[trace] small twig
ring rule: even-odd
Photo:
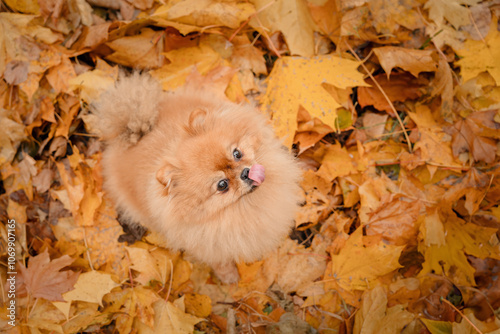
[[[173,277],[173,264],[171,258],[169,261],[171,270],[170,275],[170,279],[169,286],[165,300],[167,303],[171,292]]]
[[[390,107],[396,116],[397,119],[404,133],[405,138],[407,141],[408,148],[410,153],[412,153],[412,149],[411,144],[408,133],[405,129],[405,128],[404,124],[399,115],[392,102],[378,82],[371,73],[347,41],[345,41],[346,44],[349,49],[354,57],[360,62],[360,64],[367,73],[372,80],[380,91],[388,103]]]
[[[255,17],[262,30],[262,33],[269,42],[269,44],[272,50],[276,55],[279,58],[281,58],[281,55],[277,49],[269,36],[265,30],[265,29],[257,15]]]
[[[491,175],[490,181],[488,186],[487,188],[484,192],[484,194],[481,199],[478,203],[479,204],[483,203],[482,202],[485,198],[487,194],[491,187],[494,177],[494,175]],[[469,218],[469,222],[471,222],[472,216],[473,216],[475,212],[471,214]]]
[[[442,297],[440,297],[440,301],[443,302],[444,302],[450,306],[451,307],[465,319],[479,334],[483,334],[465,315],[456,307],[449,301],[446,299]]]
[[[134,288],[134,283],[133,279],[131,266],[129,264],[128,270],[130,282],[131,288]],[[128,252],[125,252],[125,256],[126,256],[130,264],[132,264],[132,262],[129,256]]]
[[[250,15],[248,19],[240,25],[230,37],[228,40],[230,43],[234,37],[249,23],[252,18],[272,5],[275,1],[272,1],[262,7],[254,13]]]
[[[89,265],[92,271],[96,271],[95,270],[92,263],[90,256],[89,247],[87,241],[86,233],[86,229],[87,228],[83,227],[84,237],[84,242],[86,250],[86,254],[88,259]]]
[[[471,20],[473,24],[475,29],[479,36],[482,42],[487,46],[489,46],[488,45],[480,31],[473,16],[469,6],[467,6],[468,12]]]

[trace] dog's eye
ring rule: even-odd
[[[217,190],[222,192],[227,190],[229,185],[229,183],[227,179],[222,179],[224,180],[220,180],[217,185]]]
[[[238,149],[234,149],[233,153],[233,157],[234,157],[236,161],[238,161],[242,158],[243,154]]]

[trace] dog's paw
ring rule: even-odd
[[[222,283],[227,284],[237,283],[239,280],[239,274],[235,263],[230,262],[232,263],[218,265],[214,266],[213,267],[214,272],[219,279]]]

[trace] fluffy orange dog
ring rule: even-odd
[[[106,190],[115,202],[119,211],[129,221],[141,224],[161,234],[166,240],[169,247],[175,250],[184,250],[196,259],[210,265],[223,282],[235,282],[239,277],[234,263],[239,261],[252,262],[276,248],[292,227],[295,210],[299,201],[298,181],[301,173],[297,163],[275,137],[265,118],[250,106],[235,104],[212,97],[207,93],[186,90],[176,93],[163,92],[160,86],[149,76],[136,73],[118,81],[115,87],[104,93],[93,110],[97,131],[106,144],[102,162]]]

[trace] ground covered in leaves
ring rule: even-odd
[[[500,329],[499,172],[500,106],[500,1],[460,0],[172,0],[4,0],[0,5],[0,218],[1,332],[12,333],[388,333],[498,333]],[[278,135],[302,162],[304,201],[296,218],[296,229],[278,250],[259,262],[239,265],[240,283],[221,285],[206,266],[189,262],[180,254],[170,252],[153,233],[132,245],[117,242],[122,231],[113,208],[102,188],[100,168],[101,146],[86,124],[89,103],[116,81],[119,68],[148,70],[169,91],[188,82],[211,87],[234,102],[256,101],[269,117]],[[15,248],[8,240],[15,234]],[[16,309],[9,308],[14,299]]]

